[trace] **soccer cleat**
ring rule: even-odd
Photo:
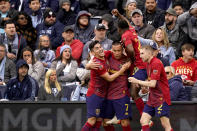
[[[105,123],[108,124],[119,124],[120,123],[120,119],[119,121],[115,115],[113,118],[113,119],[110,120]]]

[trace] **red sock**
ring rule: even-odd
[[[122,126],[123,131],[132,131],[131,127],[130,126],[130,125],[126,126]]]
[[[86,122],[81,131],[89,131],[93,129],[93,126],[87,122]]]
[[[93,131],[99,131],[100,129],[100,127],[102,123],[102,121],[96,121],[95,125],[94,126]]]
[[[140,114],[141,115],[142,115],[144,107],[144,103],[142,99],[143,98],[139,98],[135,100],[136,106]]]
[[[150,131],[149,125],[145,125],[143,126],[142,127],[142,131]]]
[[[104,126],[105,131],[115,131],[115,129],[113,125],[107,125],[109,126]]]

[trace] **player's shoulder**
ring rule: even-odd
[[[163,64],[160,59],[159,59],[155,57],[154,57],[151,63],[151,64],[156,66],[163,65]]]

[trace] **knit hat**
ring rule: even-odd
[[[137,4],[136,0],[127,0],[125,7],[126,7],[131,3],[136,3]]]
[[[60,50],[60,54],[62,54],[62,52],[66,49],[70,49],[70,53],[72,53],[72,50],[70,46],[69,45],[65,45],[61,47]]]
[[[48,16],[55,16],[56,18],[56,16],[52,9],[48,8],[44,11],[44,12],[43,16],[45,20]]]
[[[59,0],[59,7],[61,8],[63,4],[63,3],[67,2],[67,3],[71,4],[71,1],[69,0]]]

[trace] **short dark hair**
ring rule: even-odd
[[[33,1],[36,1],[34,0],[28,0],[28,4],[29,4]],[[41,1],[39,0],[38,0],[39,2]]]
[[[25,59],[23,58],[23,54],[26,50],[27,51],[31,52],[32,58],[32,65],[36,64],[35,63],[35,60],[33,50],[28,46],[26,46],[26,47],[22,49],[20,57],[21,59]]]
[[[195,48],[194,45],[193,45],[189,43],[184,43],[186,44],[182,45],[181,50],[182,51],[189,50],[187,51],[192,50],[194,51]]]
[[[120,41],[114,41],[113,40],[112,45],[122,45]]]
[[[92,41],[89,46],[90,51],[92,51],[92,49],[93,49],[95,45],[99,43],[100,45],[99,41],[95,40],[96,41]]]
[[[5,21],[4,26],[4,30],[6,28],[7,24],[14,24],[15,26],[15,23],[11,20],[7,20],[9,21]]]
[[[121,20],[119,21],[118,22],[118,27],[121,29],[129,29],[129,26],[126,20]]]
[[[181,6],[183,9],[183,4],[179,2],[175,2],[172,7],[173,8],[175,8],[177,6]]]
[[[5,50],[6,53],[6,48],[5,44],[1,43],[0,42],[0,47],[3,47]]]

